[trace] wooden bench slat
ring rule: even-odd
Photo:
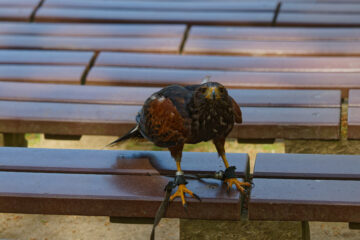
[[[25,7],[23,6],[30,7],[35,7],[39,4],[40,0],[0,0],[0,6],[13,7]]]
[[[0,100],[25,101],[59,102],[70,103],[114,104],[133,105],[142,105],[149,96],[161,88],[128,87],[90,86],[75,86],[52,84],[43,84],[7,82],[0,82]],[[240,106],[256,106],[287,107],[340,107],[341,99],[341,95],[339,91],[333,90],[267,90],[235,89],[228,89],[229,93]]]
[[[23,7],[19,8],[11,7],[1,7],[0,10],[0,20],[3,21],[26,21],[30,20],[31,12],[32,14],[33,9],[29,7]]]
[[[277,19],[276,24],[278,26],[318,26],[316,27],[325,26],[351,27],[360,26],[360,14],[333,14],[305,13],[286,13],[280,12]]]
[[[150,68],[196,69],[213,70],[233,70],[251,71],[264,72],[268,71],[277,72],[360,72],[360,57],[306,57],[270,57],[226,56],[204,55],[171,55],[144,53],[103,52],[101,52],[95,62],[95,66],[108,66]]]
[[[217,39],[194,39],[190,37],[185,44],[184,53],[187,54],[211,54],[234,55],[253,55],[257,56],[261,55],[282,56],[360,56],[360,47],[358,42],[340,41],[306,41],[302,42],[286,41],[249,41],[239,40]]]
[[[141,106],[117,105],[86,104],[47,103],[43,102],[22,102],[0,101],[0,132],[21,133],[37,132],[53,134],[74,135],[88,134],[107,135],[121,135],[127,132],[135,123],[135,117]],[[236,125],[229,137],[262,139],[271,138],[280,138],[284,135],[287,138],[305,138],[336,139],[338,138],[340,111],[338,108],[258,108],[242,107],[244,125]],[[264,134],[264,128],[270,130]]]
[[[308,154],[274,154],[258,153],[256,159],[253,176],[257,178],[286,178],[309,179],[328,179],[351,180],[360,180],[360,157],[355,155],[342,155]]]
[[[347,131],[349,140],[350,139],[360,139],[360,95],[359,97],[360,93],[359,91],[355,89],[351,89],[349,92],[348,109],[348,116],[347,123],[348,127]]]
[[[9,81],[32,82],[60,83],[75,84],[80,84],[81,77],[85,69],[85,66],[58,66],[36,65],[21,65],[13,64],[15,65],[5,64],[0,64],[0,81]]]
[[[344,13],[351,14],[356,14],[360,13],[360,4],[352,3],[346,3],[342,2],[341,4],[327,3],[318,3],[300,2],[302,3],[296,2],[286,2],[281,5],[281,9],[280,12],[293,12],[314,13],[332,13],[337,14],[341,13],[346,14]]]
[[[36,49],[59,50],[83,50],[87,51],[91,50],[102,51],[126,51],[149,52],[158,52],[177,53],[179,50],[181,39],[179,38],[122,38],[96,37],[92,38],[84,37],[69,37],[47,36],[34,36],[0,35],[0,49]]]
[[[114,9],[125,10],[152,10],[175,11],[270,11],[275,11],[276,7],[276,1],[262,2],[253,2],[249,1],[243,2],[238,2],[232,1],[225,4],[218,2],[199,2],[195,1],[189,2],[184,1],[178,2],[167,1],[165,5],[163,1],[103,1],[99,0],[93,1],[82,1],[60,0],[47,0],[43,6],[46,7],[67,8],[94,9],[109,9],[116,10]]]
[[[254,178],[255,187],[253,187],[249,204],[249,220],[273,220],[296,221],[323,221],[346,222],[360,222],[360,207],[359,203],[360,195],[359,181],[329,180],[270,179]]]
[[[105,216],[134,217],[154,217],[157,209],[163,198],[164,193],[163,188],[170,179],[160,176],[135,176],[121,175],[75,174],[37,173],[11,172],[0,172],[0,181],[8,183],[0,186],[0,212],[23,213],[80,215]],[[226,186],[217,181],[207,180],[203,183],[199,181],[189,180],[187,187],[198,194],[202,199],[201,203],[193,199],[188,198],[190,214],[183,210],[178,198],[170,207],[166,217],[213,219],[240,219],[240,210],[239,192],[234,190],[227,194]]]
[[[39,64],[48,65],[81,65],[86,66],[89,62],[94,53],[90,52],[86,52],[66,51],[51,51],[43,50],[39,51],[33,50],[8,50],[2,49],[4,50],[0,50],[0,64],[32,64],[41,65]]]
[[[356,41],[360,39],[360,31],[355,28],[292,28],[286,27],[282,28],[254,27],[232,27],[210,26],[192,26],[189,33],[189,36],[194,39],[202,38],[221,39],[228,39],[268,41]]]
[[[0,149],[0,171],[42,172],[104,174],[127,175],[158,175],[175,174],[176,168],[175,162],[171,157],[169,151],[115,151],[111,150],[107,151],[93,150],[70,150],[22,148],[9,148],[5,147]],[[193,173],[205,173],[210,174],[225,168],[221,160],[216,153],[183,152],[182,169],[186,174]],[[247,154],[241,154],[227,153],[227,158],[230,164],[236,166],[236,171],[239,177],[247,178],[248,160]]]
[[[183,85],[194,84],[198,84],[206,75],[211,76],[211,80],[222,83],[226,87],[231,88],[282,89],[337,89],[342,90],[342,96],[347,97],[349,88],[359,88],[358,73],[311,73],[307,72],[303,73],[283,72],[247,72],[225,71],[199,70],[165,69],[135,68],[103,67],[95,67],[91,69],[85,84],[94,85],[131,86],[145,86],[149,87],[160,86],[164,86],[172,84],[179,84]]]
[[[12,23],[0,23],[0,34],[7,34],[34,35],[39,36],[80,36],[103,37],[113,37],[111,38],[120,37],[176,37],[181,38],[185,30],[185,25],[149,24],[84,24],[77,24],[73,23],[69,24],[59,23],[55,24],[51,23]]]
[[[35,16],[35,21],[40,22],[54,22],[58,21],[65,22],[88,22],[111,23],[148,23],[195,24],[222,24],[241,25],[248,24],[255,25],[259,24],[266,25],[270,25],[273,18],[273,12],[228,12],[188,11],[164,11],[126,10],[80,9],[41,7]]]

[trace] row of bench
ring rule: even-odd
[[[168,175],[173,174],[176,170],[168,152],[148,152],[126,151],[38,149],[12,148],[2,147],[0,151],[0,179],[7,184],[0,184],[0,211],[13,213],[91,215],[116,217],[116,221],[129,222],[138,219],[150,219],[154,217],[156,210],[163,198],[163,188],[169,179]],[[257,154],[253,176],[254,185],[248,203],[242,204],[244,200],[239,201],[240,194],[236,191],[227,192],[226,187],[217,180],[205,179],[201,181],[189,179],[188,187],[197,193],[202,199],[201,203],[189,198],[188,212],[184,211],[178,199],[171,205],[165,217],[212,220],[241,220],[243,215],[251,220],[294,221],[325,221],[360,222],[359,201],[360,162],[358,156],[330,155],[276,154]],[[184,157],[182,166],[186,174],[201,173],[209,174],[221,169],[221,162],[216,153],[187,153]],[[229,162],[237,167],[237,176],[246,179],[250,178],[248,156],[244,154],[228,154]]]
[[[0,19],[4,20],[19,21],[71,22],[130,23],[146,22],[149,23],[172,23],[230,25],[250,25],[303,26],[360,26],[360,20],[359,16],[360,10],[360,5],[358,1],[340,4],[332,2],[306,2],[258,1],[254,2],[248,1],[230,1],[226,4],[222,4],[214,1],[207,2],[203,1],[191,2],[185,1],[181,2],[161,1],[119,1],[83,0],[79,1],[63,0],[18,0],[14,1],[10,0],[2,0],[0,3],[1,8],[0,15]]]

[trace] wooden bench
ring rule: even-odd
[[[46,214],[102,216],[119,217],[124,222],[129,221],[133,218],[154,218],[156,211],[164,197],[164,188],[171,178],[166,175],[175,175],[176,165],[167,151],[150,152],[126,151],[40,149],[11,148],[1,147],[0,152],[0,178],[2,183],[0,187],[0,212],[11,213]],[[177,200],[171,205],[166,217],[181,218],[239,220],[241,216],[241,208],[242,204],[239,200],[240,194],[236,191],[227,192],[226,187],[219,180],[205,179],[201,181],[188,179],[188,187],[198,194],[202,199],[201,203],[193,199],[188,199],[189,204],[188,213],[182,209],[181,201]],[[219,170],[223,170],[222,162],[216,153],[189,153],[185,152],[183,157],[182,166],[186,174],[200,173],[213,173]],[[229,162],[237,167],[237,173],[238,177],[247,179],[248,175],[248,154],[228,154]]]
[[[63,135],[122,135],[135,125],[135,117],[145,99],[159,88],[126,87],[84,86],[52,84],[39,84],[4,82],[0,82],[0,132],[7,133],[41,133]],[[240,139],[244,141],[265,140],[272,140],[276,138],[297,139],[338,139],[339,135],[340,103],[340,91],[272,90],[252,90],[230,89],[230,93],[241,107],[243,114],[243,124],[235,126],[229,137]]]
[[[0,21],[30,21],[32,17],[40,2],[40,0],[3,0],[1,1],[0,2]]]
[[[355,222],[360,223],[360,193],[359,189],[360,179],[360,157],[348,155],[326,155],[304,154],[257,154],[253,176],[253,186],[249,203],[249,220],[256,220],[289,221],[304,221]],[[305,236],[310,233],[304,229]],[[357,224],[351,224],[353,227]]]
[[[175,23],[194,24],[239,25],[271,25],[277,5],[277,2],[227,2],[227,4],[223,4],[213,1],[209,2],[201,1],[196,2],[146,1],[135,2],[133,1],[109,1],[105,2],[100,0],[94,1],[70,1],[47,0],[44,3],[35,14],[35,21],[67,22],[71,22],[130,23],[136,23],[140,22],[147,23]]]

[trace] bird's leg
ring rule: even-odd
[[[171,153],[173,157],[174,157],[176,161],[177,169],[176,176],[174,181],[174,185],[178,187],[177,191],[172,195],[170,197],[170,201],[174,200],[175,198],[180,197],[182,202],[182,204],[185,208],[187,206],[185,198],[185,193],[189,194],[191,196],[199,200],[201,199],[198,196],[188,189],[186,187],[187,182],[186,182],[183,171],[181,169],[181,163],[180,165],[181,159],[181,155],[182,147],[180,151],[181,152],[172,149],[170,148]]]
[[[214,143],[216,147],[218,153],[222,159],[226,168],[224,174],[223,180],[227,183],[228,187],[228,190],[230,190],[233,184],[234,185],[235,185],[237,189],[243,193],[244,193],[244,189],[243,186],[250,187],[251,185],[250,183],[246,182],[241,182],[236,178],[235,171],[236,167],[234,166],[229,166],[225,153],[224,144],[225,146],[225,138],[220,138],[222,139],[214,139]]]

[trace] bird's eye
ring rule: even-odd
[[[219,87],[219,90],[222,94],[224,92],[225,88],[223,87]]]
[[[200,89],[201,93],[205,93],[206,92],[206,88],[202,88]]]

